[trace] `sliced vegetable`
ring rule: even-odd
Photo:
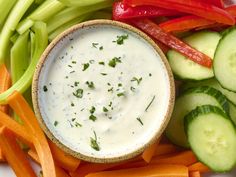
[[[213,5],[201,2],[197,0],[164,0],[166,1],[160,0],[144,0],[146,1],[140,0],[124,0],[125,3],[131,6],[150,5],[164,8],[169,9],[178,10],[178,11],[196,15],[213,21],[230,25],[234,25],[235,21],[232,15],[231,16],[228,12]]]
[[[229,102],[230,110],[230,114],[229,112],[231,120],[233,121],[236,126],[236,106],[234,104],[230,103]]]
[[[194,171],[189,173],[189,177],[201,177],[201,175],[199,171]]]
[[[193,61],[201,65],[206,67],[211,68],[212,64],[212,62],[211,58],[204,54],[194,49],[177,38],[165,32],[156,24],[150,20],[146,19],[141,19],[139,20],[132,20],[132,23],[139,28],[156,39],[173,49],[186,56]]]
[[[0,149],[0,162],[5,162],[6,159],[5,158],[2,151],[1,146]]]
[[[199,27],[211,25],[216,23],[215,22],[201,17],[192,15],[187,15],[189,16],[185,16],[177,18],[170,20],[167,21],[160,24],[159,25],[161,28],[167,32],[171,32],[182,31],[190,30]]]
[[[113,19],[118,20],[135,18],[150,17],[170,16],[182,15],[181,14],[181,13],[177,11],[165,9],[157,7],[151,6],[139,6],[135,7],[125,6],[126,5],[122,2],[117,2],[113,3]]]
[[[4,0],[0,0],[0,5],[1,3],[0,10],[1,14],[0,19],[0,28],[1,30],[1,26],[5,23],[4,22],[12,8],[13,8],[16,2],[16,0],[9,0],[11,1],[7,0],[9,1]]]
[[[236,17],[236,5],[231,5],[233,6],[230,6],[224,9],[226,10],[226,11],[235,17]]]
[[[201,2],[214,5],[220,8],[224,8],[224,4],[223,0],[200,0]]]
[[[172,176],[179,177],[188,177],[188,168],[182,165],[149,165],[151,166],[137,168],[125,169],[121,170],[107,171],[95,173],[92,173],[88,175],[85,176],[88,177],[105,177],[103,176],[110,177],[118,177],[116,176],[123,177],[145,177],[149,176],[162,177],[174,177]]]
[[[25,154],[18,144],[17,143],[15,138],[12,132],[6,128],[4,127],[2,128],[0,128],[0,145],[6,159],[9,165],[11,166],[17,177],[36,177],[36,176]]]
[[[160,137],[159,140],[151,145],[147,148],[146,148],[142,154],[142,157],[145,162],[149,163],[154,155],[155,155],[156,150],[159,145]]]
[[[199,87],[191,88],[187,90],[177,99],[171,119],[166,129],[166,134],[167,136],[173,143],[183,147],[189,147],[189,145],[184,129],[184,116],[194,109],[198,106],[210,104],[211,105],[217,106],[227,113],[228,115],[229,111],[229,105],[226,98],[222,93],[215,89],[207,86],[203,86]]]
[[[185,129],[187,134],[188,140],[192,149],[200,161],[207,165],[211,169],[216,172],[223,172],[231,170],[235,166],[236,162],[236,130],[232,122],[226,114],[219,108],[214,106],[209,105],[205,105],[196,108],[188,114],[185,118]]]
[[[223,88],[236,92],[236,56],[235,51],[234,44],[236,40],[236,28],[232,28],[232,29],[227,31],[224,35],[220,41],[216,50],[213,66],[214,69],[214,73],[216,78],[222,86]]]
[[[210,172],[210,170],[207,166],[200,162],[197,162],[193,164],[189,166],[188,167],[189,171],[191,172],[198,171],[203,173],[206,172]]]
[[[18,0],[14,7],[11,11],[4,25],[0,34],[0,64],[4,63],[7,51],[8,46],[10,42],[10,38],[16,28],[17,25],[24,14],[30,6],[34,1],[35,0]]]
[[[174,50],[170,50],[167,54],[168,59],[173,72],[178,78],[182,79],[197,80],[201,80],[211,78],[214,76],[213,69],[207,68],[199,65]],[[211,58],[213,58],[218,43],[221,38],[220,34],[216,32],[206,31],[201,31],[184,38],[183,41],[185,42],[192,47],[203,53]]]
[[[172,144],[159,144],[156,149],[154,156],[159,156],[164,155],[171,154],[175,153],[179,151],[178,147]]]
[[[37,63],[42,53],[46,47],[48,43],[46,27],[46,24],[42,22],[36,22],[33,28],[33,29],[35,33],[35,50],[32,57],[31,62],[29,66],[22,77],[10,88],[6,91],[5,92],[0,94],[0,103],[6,103],[6,100],[9,95],[10,95],[16,90],[22,93],[31,85],[32,77]],[[1,48],[0,50],[1,52]]]
[[[33,143],[40,160],[44,174],[45,176],[56,177],[55,170],[55,168],[53,158],[46,138],[44,134],[44,133],[40,127],[36,117],[28,104],[24,98],[19,92],[15,91],[13,94],[8,97],[8,102],[10,106],[22,120],[26,128],[26,130],[32,134],[33,138]]]
[[[76,0],[58,0],[68,6],[80,6],[80,7],[92,5],[99,3],[105,2],[109,0],[78,0],[80,1]]]

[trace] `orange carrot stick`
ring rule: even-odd
[[[207,172],[211,171],[208,167],[200,162],[197,162],[189,166],[188,167],[189,171],[196,171],[203,172]]]
[[[10,95],[7,101],[8,102],[10,106],[22,120],[28,133],[31,133],[33,137],[33,143],[35,147],[37,153],[39,157],[41,163],[44,176],[45,177],[56,177],[55,166],[51,152],[46,137],[41,129],[34,113],[24,98],[19,92],[15,91],[12,95]]]
[[[178,147],[172,144],[159,144],[159,146],[157,146],[156,151],[155,150],[154,156],[166,155],[167,154],[175,153],[179,151]]]
[[[71,177],[64,171],[66,170],[64,170],[60,167],[56,165],[55,164],[56,176],[57,177]],[[31,158],[33,160],[40,165],[40,161],[38,156],[36,152],[34,150],[30,149],[28,152],[28,154]]]
[[[17,177],[36,177],[36,176],[26,156],[17,143],[15,138],[12,132],[6,128],[4,127],[3,126],[0,130],[0,145],[4,154],[4,156],[9,164],[11,166]]]
[[[2,151],[1,146],[0,148],[0,162],[5,162],[5,158]]]
[[[68,171],[73,172],[77,169],[80,164],[80,160],[68,154],[63,151],[52,142],[49,140],[48,142],[53,156],[57,164],[58,165],[63,168],[67,170]]]
[[[2,125],[6,127],[12,131],[15,135],[16,136],[31,147],[33,147],[33,142],[32,138],[26,130],[24,126],[22,125],[21,125],[11,118],[11,117],[4,113],[0,111],[0,125]]]
[[[192,171],[194,172],[189,172],[189,177],[201,177],[201,175],[199,171]]]
[[[1,93],[5,91],[10,87],[11,83],[10,75],[5,65],[3,63],[0,67],[0,93]],[[6,105],[0,105],[0,111],[7,113],[8,111],[8,106]]]
[[[86,175],[86,177],[155,177],[188,177],[188,169],[186,166],[180,165],[149,165],[149,166],[138,168],[125,169],[123,170],[105,171],[101,172],[93,173]]]
[[[153,159],[150,163],[153,164],[172,164],[185,165],[187,166],[192,164],[196,162],[197,162],[197,158],[196,157],[193,153],[192,151],[186,151],[178,153],[176,155],[172,155],[162,158],[164,157],[158,157],[158,156],[154,158]]]
[[[145,162],[149,163],[154,155],[159,143],[160,139],[160,137],[157,142],[154,143],[144,150],[143,154],[142,152],[142,157]]]

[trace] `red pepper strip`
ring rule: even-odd
[[[136,7],[124,6],[126,5],[122,2],[115,2],[113,5],[113,19],[117,20],[124,19],[137,18],[146,17],[150,17],[169,16],[173,16],[182,15],[183,13],[177,11],[165,9],[157,7],[151,6],[140,6]]]
[[[205,3],[209,4],[214,5],[220,8],[224,8],[224,4],[223,0],[198,0],[200,1],[204,3]]]
[[[224,9],[233,16],[236,17],[236,5],[231,5],[233,6],[230,6],[226,8]]]
[[[232,15],[231,15],[227,12],[224,10],[210,4],[203,3],[198,1],[199,0],[124,0],[123,2],[133,7],[143,5],[150,5],[164,8],[168,9],[177,10],[181,12],[183,12],[196,15],[207,19],[215,21],[221,23],[232,25],[234,25],[235,21],[235,20]]]
[[[187,15],[189,16],[185,16],[173,19],[163,23],[159,24],[160,27],[167,32],[179,31],[183,31],[193,29],[199,27],[211,25],[216,23],[215,22],[210,20],[208,20],[204,18],[192,15]]]
[[[212,62],[211,58],[204,54],[196,50],[191,47],[174,36],[167,33],[163,30],[156,24],[150,20],[148,19],[141,19],[139,20],[135,19],[137,20],[132,20],[131,23],[145,32],[151,36],[156,39],[173,49],[174,49],[187,57],[193,61],[201,65],[206,67],[211,68],[212,64]]]

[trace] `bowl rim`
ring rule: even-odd
[[[52,41],[45,50],[41,56],[38,63],[33,77],[32,88],[32,96],[33,106],[36,116],[41,127],[49,139],[65,152],[75,157],[85,161],[97,163],[110,163],[119,162],[130,159],[138,155],[143,152],[146,148],[158,140],[164,131],[170,119],[173,110],[175,99],[175,89],[174,78],[169,64],[164,54],[154,41],[148,36],[143,32],[136,28],[130,25],[121,22],[110,20],[101,19],[99,20],[92,20],[81,23],[73,26],[63,32]],[[161,60],[164,64],[167,75],[168,82],[170,83],[169,89],[170,96],[168,102],[168,108],[164,116],[161,120],[160,128],[156,130],[154,135],[152,136],[150,140],[143,144],[140,148],[136,149],[134,148],[132,152],[118,156],[106,158],[101,158],[85,155],[71,149],[57,139],[49,129],[46,124],[40,112],[39,104],[38,99],[38,82],[41,72],[42,67],[43,68],[44,64],[53,48],[62,40],[67,36],[72,33],[83,28],[97,25],[109,25],[133,32],[143,39],[148,42],[159,55]]]

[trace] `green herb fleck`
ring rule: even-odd
[[[75,121],[75,126],[78,127],[82,127],[82,125],[80,123],[76,122]]]
[[[113,88],[112,86],[109,90],[108,88],[108,92],[113,92]]]
[[[67,76],[64,78],[68,79],[70,77]]]
[[[114,41],[112,42],[119,44],[117,45],[121,45],[124,44],[124,40],[128,39],[128,34],[124,35],[118,36],[117,37],[116,41]]]
[[[115,57],[111,59],[108,64],[109,66],[114,68],[117,64],[117,63],[121,63],[121,62],[120,58],[122,57]]]
[[[100,151],[100,148],[97,141],[97,136],[95,131],[93,131],[94,135],[94,138],[90,137],[90,145],[94,150],[99,151]]]
[[[76,61],[72,61],[72,64],[76,64]]]
[[[71,64],[70,66],[69,64],[68,67],[72,68]]]
[[[75,83],[74,81],[74,86],[78,86],[79,84],[79,82],[77,80]]]
[[[135,118],[138,120],[141,125],[144,125],[140,117],[137,117],[139,118]]]
[[[132,86],[131,85],[130,89],[133,93],[135,90],[136,89]]]
[[[149,77],[153,76],[152,75],[152,73],[149,73]]]
[[[89,60],[89,63],[92,64],[96,61],[94,60]]]
[[[142,79],[142,77],[140,78],[133,77],[131,81],[133,82],[136,81],[138,85],[141,83]]]
[[[117,94],[118,97],[125,96],[124,92],[122,92],[120,93]]]
[[[88,69],[89,65],[89,63],[86,63],[84,64],[83,65],[83,70],[81,71],[86,71],[84,70]]]
[[[96,121],[97,117],[93,115],[90,115],[89,118],[90,120],[95,121]]]
[[[91,81],[92,82],[86,81],[86,83],[89,88],[94,89],[95,87],[93,82]]]
[[[72,101],[71,105],[73,108],[75,106],[73,102]]]
[[[100,45],[99,50],[103,50],[103,46],[101,46]]]
[[[56,127],[58,125],[58,121],[54,121],[54,126]]]
[[[111,107],[112,106],[112,102],[110,102],[108,106]]]
[[[73,121],[71,122],[73,122],[77,119],[75,118],[70,119]]]
[[[153,96],[152,100],[150,102],[146,108],[145,111],[146,113],[147,111],[155,99],[155,96]]]
[[[122,83],[118,83],[118,87],[122,87]]]
[[[106,73],[100,73],[101,75],[106,76],[108,74]]]
[[[105,65],[105,62],[101,61],[100,60],[99,65]]]
[[[83,89],[77,89],[74,93],[73,91],[73,95],[78,98],[82,98],[83,96]]]
[[[92,43],[92,47],[97,48],[98,43]]]
[[[89,111],[91,114],[95,114],[93,113],[97,110],[96,109],[93,105]]]
[[[105,107],[103,107],[103,112],[108,112],[108,109]]]
[[[48,91],[48,89],[46,85],[43,86],[43,91],[46,92]]]

